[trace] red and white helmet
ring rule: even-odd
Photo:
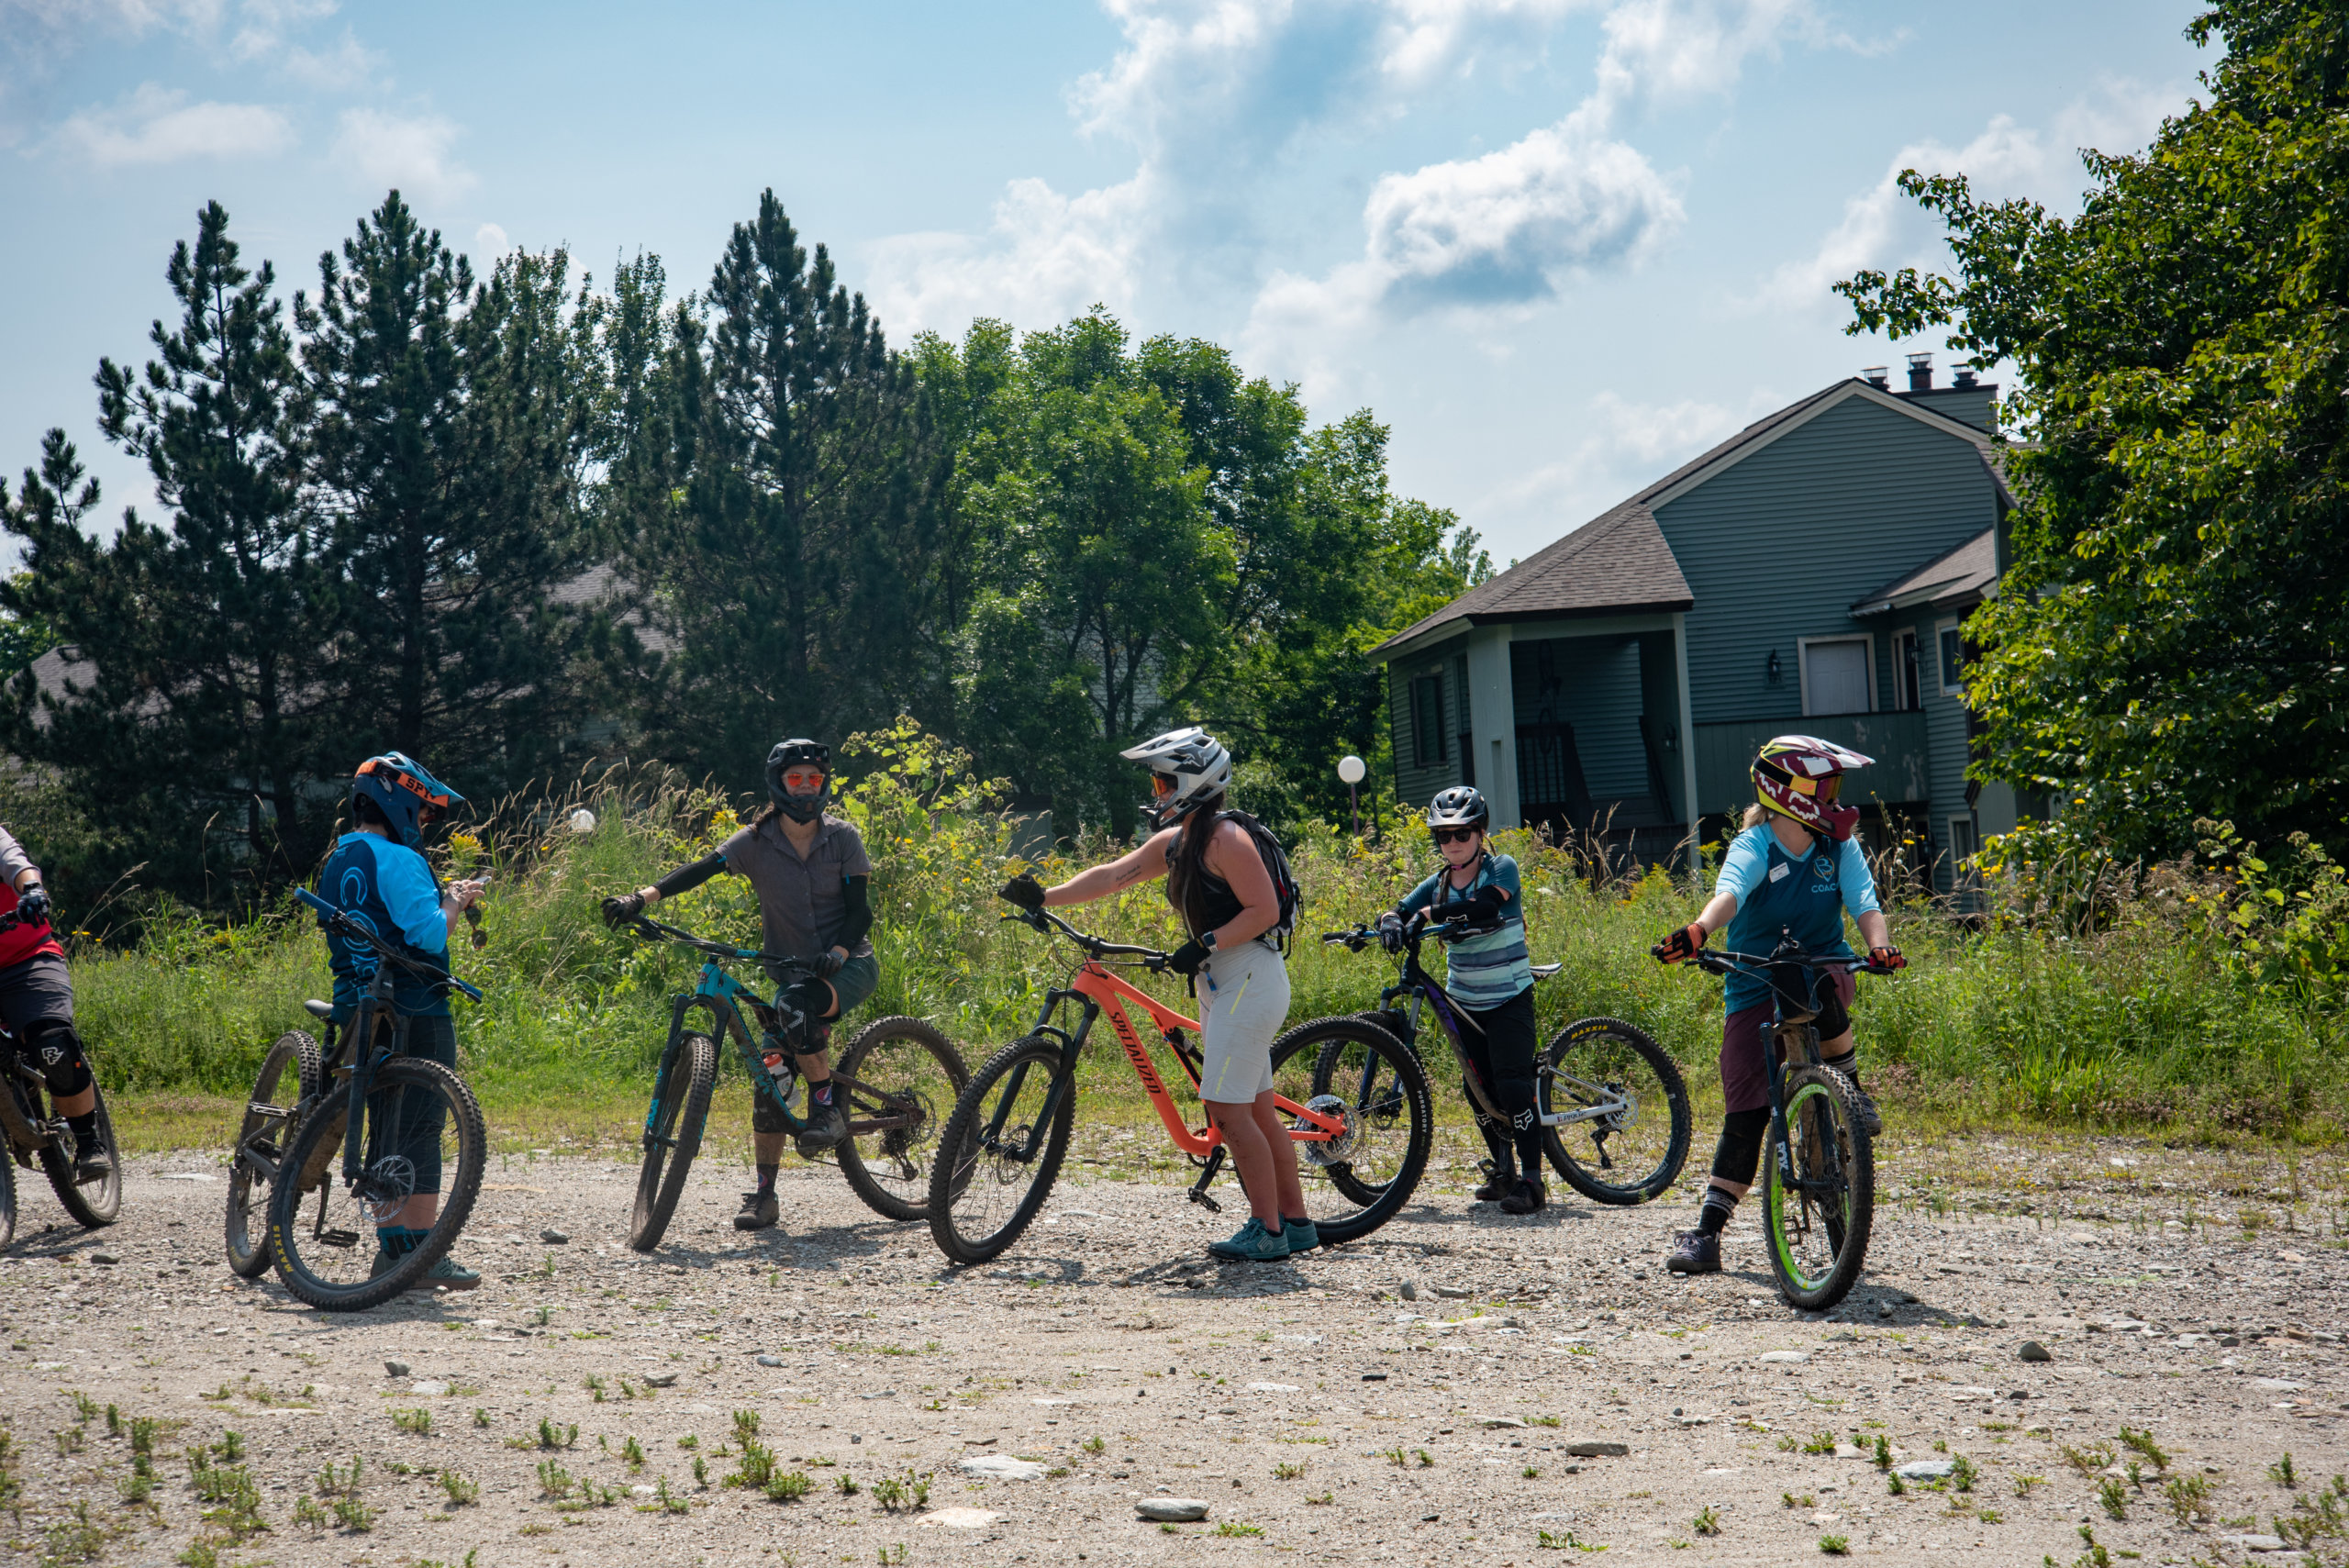
[[[1857,808],[1839,805],[1841,776],[1846,770],[1870,765],[1871,758],[1815,737],[1786,734],[1765,741],[1750,770],[1762,806],[1791,819],[1814,833],[1840,841],[1848,840],[1860,818]]]

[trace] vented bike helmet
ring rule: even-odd
[[[820,815],[830,799],[829,780],[830,771],[829,748],[820,742],[802,738],[784,740],[771,751],[765,765],[765,779],[771,798],[785,815],[800,823],[809,822]],[[793,795],[785,785],[785,774],[794,767],[812,766],[823,772],[824,784],[813,795]]]
[[[1814,737],[1785,734],[1765,743],[1751,769],[1759,801],[1766,809],[1787,817],[1814,833],[1839,841],[1848,840],[1859,819],[1857,808],[1839,805],[1841,776],[1845,771],[1871,764],[1871,758]]]
[[[1482,793],[1471,785],[1456,785],[1442,790],[1434,797],[1426,814],[1426,825],[1431,828],[1469,828],[1489,832],[1491,809]]]
[[[1202,728],[1195,726],[1166,732],[1120,753],[1124,759],[1141,762],[1151,771],[1153,798],[1142,810],[1155,831],[1181,819],[1194,807],[1228,791],[1233,768],[1229,751]]]
[[[354,805],[364,798],[384,816],[395,840],[407,848],[418,849],[424,830],[465,799],[434,778],[422,765],[400,751],[389,751],[368,759],[355,771],[351,795]]]

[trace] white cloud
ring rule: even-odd
[[[483,223],[477,229],[474,238],[475,251],[481,260],[487,261],[504,254],[512,247],[507,232],[496,223]]]
[[[1028,329],[1052,325],[1099,302],[1119,311],[1130,307],[1137,286],[1140,252],[1148,232],[1152,194],[1148,175],[1067,198],[1036,179],[1014,181],[996,207],[990,232],[983,237],[941,233],[901,235],[872,247],[866,293],[890,332],[900,340],[920,328],[953,333],[977,316],[1005,317]]]
[[[1965,173],[1983,199],[2030,198],[2068,214],[2087,182],[2076,155],[2083,147],[2121,152],[2144,146],[2165,116],[2185,106],[2186,87],[2151,88],[2131,82],[2112,82],[2058,113],[2049,132],[2020,125],[2009,116],[1996,116],[1972,141],[1954,149],[1936,141],[1915,142],[1896,151],[1876,184],[1847,200],[1841,218],[1809,254],[1776,268],[1747,303],[1751,308],[1840,314],[1844,307],[1831,286],[1862,269],[1945,268],[1950,264],[1942,226],[1898,189],[1899,173],[1912,168],[1927,174]]]
[[[340,0],[244,0],[228,49],[239,61],[265,62],[285,75],[317,88],[350,86],[384,69],[381,57],[361,45],[348,26],[335,44],[318,50],[293,41],[294,34],[338,13]]]
[[[473,174],[450,159],[451,150],[460,132],[456,125],[439,116],[404,117],[375,109],[355,108],[343,111],[333,151],[336,161],[359,180],[378,189],[397,188],[408,196],[432,200],[446,199],[473,186]]]
[[[1483,528],[1518,537],[1550,539],[1587,521],[1748,423],[1757,410],[1742,414],[1727,406],[1689,399],[1665,404],[1639,404],[1604,391],[1592,398],[1570,428],[1579,431],[1562,455],[1507,481],[1463,507]]]
[[[69,117],[54,132],[53,144],[101,167],[161,163],[194,158],[229,158],[260,156],[276,152],[292,142],[292,130],[284,114],[264,106],[208,102],[189,104],[185,95],[149,83],[115,108],[84,110]]]

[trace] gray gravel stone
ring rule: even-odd
[[[554,1245],[562,1245],[568,1244],[570,1238],[568,1234],[561,1230],[550,1228],[540,1230],[540,1238],[542,1242]]]
[[[1602,1457],[1623,1457],[1629,1454],[1628,1445],[1619,1441],[1586,1440],[1568,1444],[1565,1451],[1571,1455],[1583,1458]]]
[[[1158,1496],[1139,1500],[1136,1505],[1137,1512],[1142,1519],[1158,1522],[1192,1522],[1205,1519],[1209,1506],[1205,1500]]]
[[[409,1364],[404,1361],[394,1359],[387,1359],[384,1363],[387,1375],[394,1378],[403,1378],[408,1376],[410,1372]]]
[[[1893,1473],[1905,1481],[1929,1481],[1945,1479],[1954,1473],[1955,1469],[1954,1462],[1949,1460],[1913,1461],[1897,1467]]]
[[[2018,1349],[2019,1359],[2027,1362],[2053,1362],[2052,1354],[2044,1345],[2034,1340],[2025,1340]]]

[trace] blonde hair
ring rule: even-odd
[[[1767,809],[1758,803],[1747,805],[1742,821],[1742,827],[1748,828],[1763,825],[1766,822],[1769,815]]]

